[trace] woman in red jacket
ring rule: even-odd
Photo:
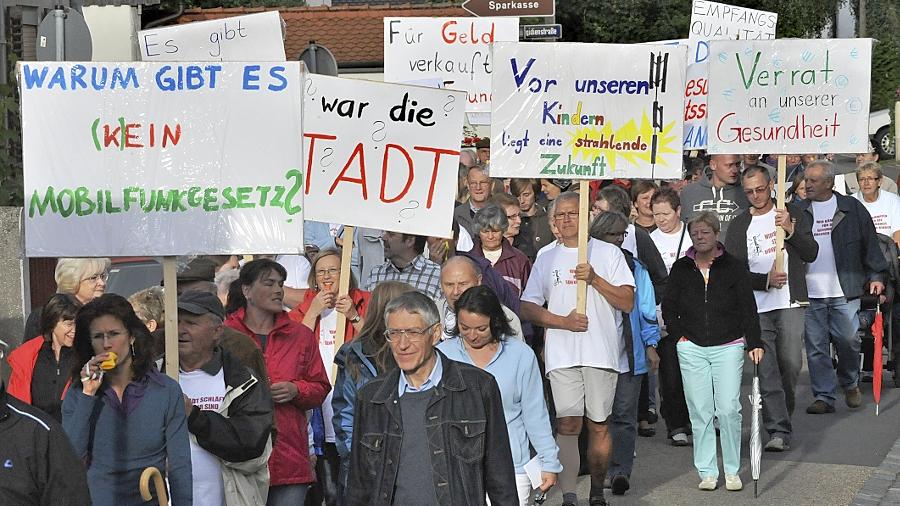
[[[58,421],[62,422],[61,413],[62,398],[67,387],[70,374],[75,362],[75,357],[72,349],[75,333],[75,316],[81,305],[73,295],[58,293],[51,297],[42,310],[39,325],[40,335],[25,342],[9,355],[8,362],[11,367],[11,374],[8,387],[9,394],[44,411]]]
[[[224,324],[251,336],[261,348],[270,377],[272,398],[275,402],[275,418],[278,434],[269,462],[270,484],[267,506],[303,505],[308,485],[316,481],[309,460],[309,455],[306,410],[321,406],[331,388],[317,345],[318,339],[309,328],[291,320],[283,309],[285,270],[281,265],[271,259],[257,259],[244,265],[236,283],[241,290],[230,290],[228,305],[233,310]]]
[[[326,249],[319,252],[312,260],[307,289],[302,300],[289,314],[291,318],[312,330],[318,338],[319,350],[329,378],[333,382],[335,347],[335,336],[339,312],[345,316],[345,327],[344,342],[350,341],[362,327],[370,297],[369,292],[358,289],[355,277],[350,272],[349,293],[339,297],[339,280],[341,276],[341,253],[335,249]],[[327,506],[338,504],[340,460],[335,443],[335,432],[332,424],[333,412],[330,393],[321,408],[313,411],[311,418],[317,452],[316,471],[318,486],[311,489],[309,497],[318,504],[324,499]]]

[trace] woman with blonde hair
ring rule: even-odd
[[[57,264],[54,275],[57,288],[56,293],[73,295],[77,299],[78,303],[84,305],[99,296],[105,294],[111,262],[108,258],[59,258]],[[42,307],[33,310],[28,316],[23,337],[23,342],[39,335]]]

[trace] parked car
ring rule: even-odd
[[[894,158],[896,152],[895,139],[891,134],[891,119],[889,109],[884,109],[870,113],[869,124],[869,134],[873,145],[881,160]]]
[[[149,257],[113,257],[106,289],[108,293],[113,293],[127,297],[145,288],[161,284],[163,278],[162,265],[156,259]]]

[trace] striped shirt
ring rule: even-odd
[[[414,260],[399,270],[390,260],[373,268],[370,275],[366,290],[371,292],[380,283],[384,281],[400,281],[410,285],[429,296],[437,303],[442,297],[440,282],[441,269],[439,265],[426,258],[422,255],[418,255]]]

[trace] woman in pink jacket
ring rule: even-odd
[[[273,260],[259,259],[245,264],[229,295],[226,325],[252,337],[262,350],[271,383],[270,387],[275,406],[275,421],[278,433],[269,463],[270,485],[267,506],[302,506],[308,486],[316,480],[309,460],[307,422],[305,411],[320,406],[331,388],[319,351],[317,338],[310,329],[290,319],[283,308],[285,269]]]

